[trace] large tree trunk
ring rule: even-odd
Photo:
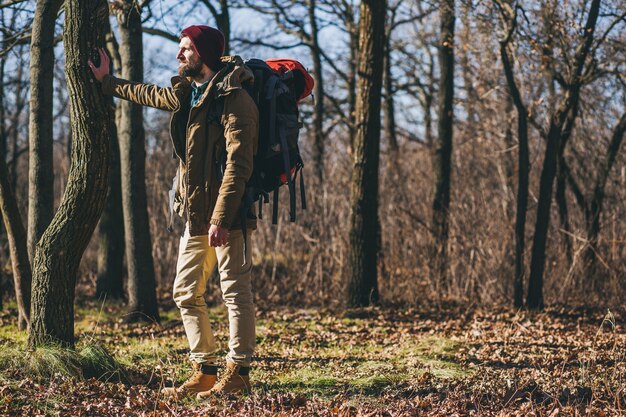
[[[64,44],[65,48],[65,68],[70,100],[70,118],[73,134],[72,161],[65,192],[57,212],[37,245],[34,258],[31,326],[29,336],[29,346],[53,343],[70,346],[74,344],[74,294],[77,270],[82,256],[104,207],[107,192],[110,112],[107,99],[102,94],[99,83],[95,82],[87,65],[88,57],[93,56],[94,48],[105,46],[105,28],[104,19],[108,19],[108,8],[105,0],[65,0]]]
[[[143,126],[143,110],[141,106],[122,100],[118,128],[118,136],[120,144],[120,157],[122,177],[122,191],[126,252],[128,271],[128,291],[129,313],[126,317],[127,322],[142,320],[159,320],[151,240],[147,208],[147,201],[145,181],[145,132]],[[122,78],[139,82],[143,81],[143,52],[140,10],[133,0],[125,0],[122,7],[116,12],[120,29],[120,43],[119,48],[122,68]]]
[[[122,203],[120,161],[120,154],[117,133],[116,120],[110,119],[110,145],[111,149],[109,187],[107,202],[98,227],[98,244],[97,265],[96,298],[120,299],[124,297],[123,277],[124,273],[124,229]],[[118,47],[113,34],[109,29],[107,36],[107,48],[110,56],[113,56],[114,67],[119,69]],[[111,96],[109,102],[110,108],[115,107]]]
[[[582,85],[581,79],[585,62],[592,43],[600,6],[600,0],[594,0],[591,4],[588,17],[583,34],[583,42],[577,47],[570,83],[560,104],[554,115],[551,117],[542,171],[540,179],[540,186],[534,238],[533,242],[528,294],[526,303],[529,308],[536,309],[543,308],[543,275],[545,267],[545,251],[550,219],[550,208],[552,201],[552,190],[554,179],[556,174],[557,156],[559,149],[559,144],[562,139],[563,129],[570,111],[576,114],[578,106],[580,89]]]
[[[28,252],[31,260],[34,255],[35,247],[39,239],[52,218],[54,197],[53,176],[53,84],[54,62],[54,32],[56,19],[62,0],[38,0],[36,6],[31,39],[30,58],[30,107],[29,130],[29,157]]]
[[[377,269],[378,265],[380,225],[378,215],[378,177],[381,121],[380,117],[384,43],[386,4],[385,0],[365,0],[361,2],[360,19],[359,55],[356,112],[356,133],[354,141],[354,164],[352,177],[350,242],[348,263],[349,269],[347,302],[348,306],[365,306],[378,301]]]
[[[12,190],[8,176],[8,171],[4,155],[0,159],[0,206],[9,244],[10,255],[12,266],[15,291],[18,310],[18,329],[24,330],[29,326],[31,295],[31,269],[26,246],[26,235],[15,197]]]
[[[436,277],[438,284],[445,287],[447,283],[446,275],[447,265],[447,249],[449,229],[449,217],[452,145],[453,135],[453,107],[454,85],[454,29],[455,21],[454,0],[447,0],[440,3],[440,29],[439,62],[440,71],[439,88],[438,133],[433,156],[433,169],[435,176],[435,190],[433,204],[433,244],[431,262],[431,268]]]

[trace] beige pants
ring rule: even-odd
[[[208,314],[208,310],[203,296],[209,276],[217,262],[223,299],[228,310],[229,328],[229,347],[228,360],[242,366],[249,366],[255,345],[255,311],[251,283],[251,231],[247,235],[247,258],[244,266],[243,235],[241,230],[230,230],[228,244],[221,247],[210,247],[207,235],[191,237],[187,227],[180,243],[176,276],[173,289],[173,298],[180,311],[190,349],[190,359],[195,362],[217,365],[216,345]]]

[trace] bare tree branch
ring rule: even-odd
[[[147,34],[158,36],[174,42],[178,44],[180,40],[178,36],[170,33],[161,29],[153,28],[142,27],[142,31]]]

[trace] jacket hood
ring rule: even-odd
[[[244,83],[253,81],[254,77],[252,72],[244,63],[241,57],[237,56],[222,56],[221,61],[225,66],[216,74],[215,79],[219,80],[215,85],[216,92],[218,96],[227,94],[233,90],[241,89]]]

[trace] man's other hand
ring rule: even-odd
[[[227,244],[228,240],[228,233],[229,235],[228,229],[220,226],[215,225],[211,225],[208,233],[209,245],[213,247],[219,247]]]
[[[108,56],[103,48],[99,48],[98,51],[100,60],[100,64],[97,68],[94,64],[89,58],[88,64],[92,71],[96,79],[101,83],[104,77],[104,76],[109,74],[110,61]]]

